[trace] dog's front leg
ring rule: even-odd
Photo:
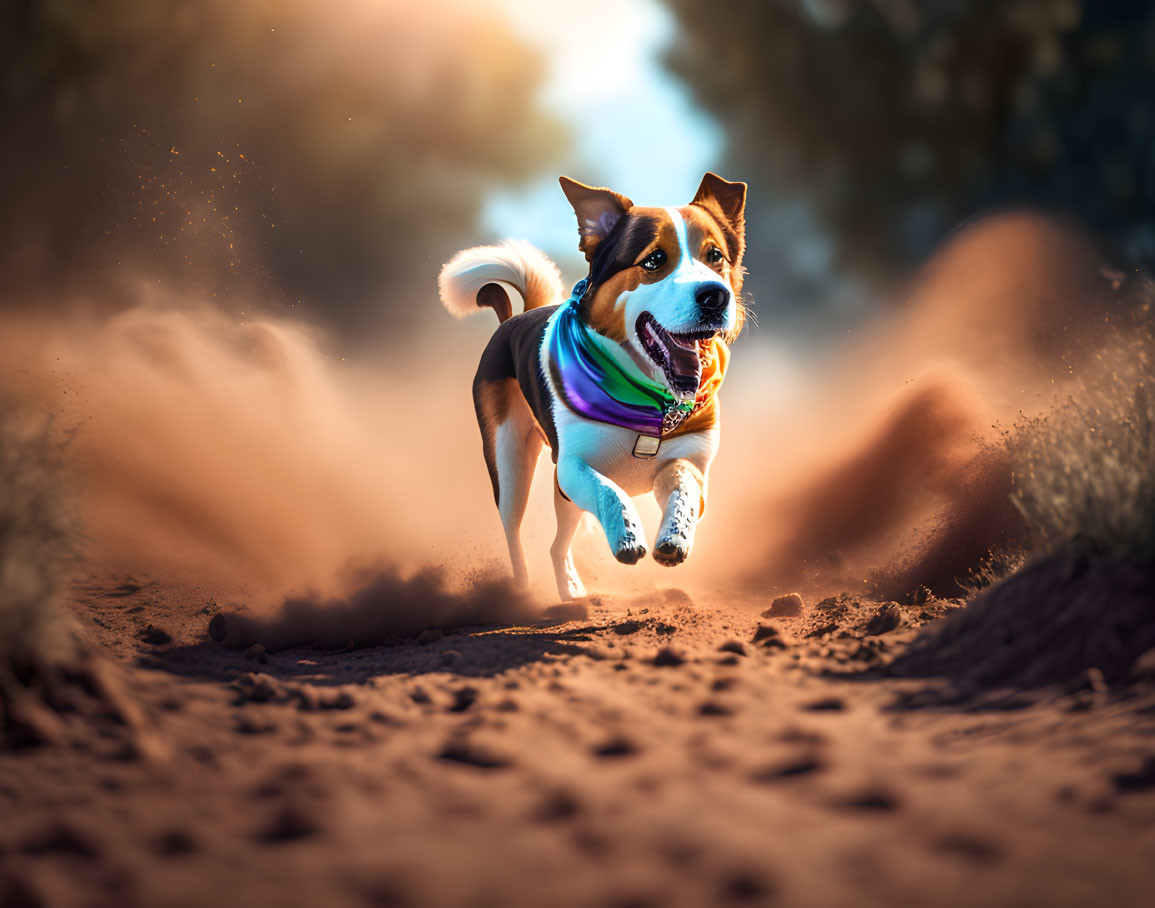
[[[631,500],[617,484],[579,459],[562,457],[559,461],[557,469],[558,484],[562,492],[579,507],[593,514],[601,524],[615,558],[624,564],[635,564],[647,554],[638,512]]]
[[[654,558],[658,563],[668,566],[675,566],[685,561],[692,547],[696,526],[704,505],[705,479],[701,471],[687,460],[676,460],[662,468],[655,479],[654,494],[659,504],[664,506],[664,517],[655,542]]]

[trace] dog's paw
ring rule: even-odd
[[[647,553],[646,545],[642,540],[640,534],[627,530],[618,541],[613,550],[615,558],[623,564],[634,565],[644,558]]]
[[[662,565],[672,567],[683,563],[689,555],[689,547],[672,540],[666,540],[657,542],[653,555],[655,561]]]

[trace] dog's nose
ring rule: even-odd
[[[726,286],[718,282],[707,282],[700,285],[695,294],[695,301],[703,317],[707,319],[719,319],[725,314],[730,302],[730,291]]]

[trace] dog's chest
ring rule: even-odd
[[[656,455],[649,457],[637,457],[634,452],[638,433],[620,427],[592,421],[576,415],[554,396],[553,413],[559,444],[559,458],[577,458],[613,481],[631,496],[651,492],[657,473],[672,461],[680,459],[688,460],[704,473],[708,468],[717,450],[718,432],[716,428],[663,440]]]
[[[567,406],[555,386],[549,361],[550,333],[555,327],[556,313],[547,325],[538,352],[538,367],[546,378],[550,406],[558,444],[557,459],[577,458],[613,481],[631,496],[649,492],[659,471],[674,460],[686,459],[705,474],[717,451],[720,431],[715,427],[700,432],[688,433],[662,440],[656,453],[651,456],[636,456],[639,436],[636,431],[612,424],[589,419],[576,413]]]

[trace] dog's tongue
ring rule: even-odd
[[[701,363],[697,343],[693,342],[685,346],[676,342],[672,342],[667,345],[670,360],[668,370],[668,377],[672,386],[675,391],[686,393],[696,392],[699,386],[701,377]]]

